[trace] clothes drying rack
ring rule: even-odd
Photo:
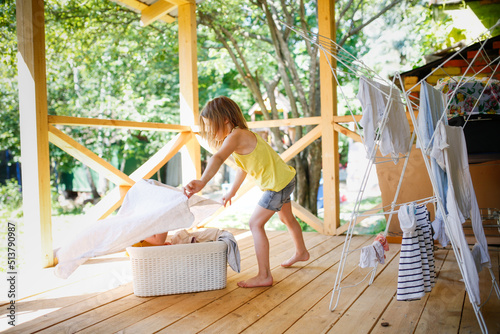
[[[361,249],[350,249],[351,240],[358,217],[365,217],[384,214],[388,216],[384,236],[387,236],[393,214],[398,214],[396,208],[408,203],[397,203],[403,179],[408,163],[412,146],[416,138],[420,142],[420,131],[414,111],[419,99],[410,97],[411,90],[423,82],[426,78],[442,68],[443,64],[461,53],[466,48],[464,47],[457,51],[428,75],[406,91],[403,91],[403,100],[399,102],[405,104],[411,118],[414,127],[407,153],[395,158],[391,158],[376,156],[382,134],[386,128],[388,116],[391,110],[390,106],[393,89],[397,90],[394,83],[399,81],[401,87],[405,87],[399,72],[394,76],[392,83],[389,83],[372,70],[361,61],[330,39],[320,35],[305,31],[282,22],[284,26],[293,31],[312,44],[316,45],[328,61],[338,87],[338,91],[344,101],[352,116],[357,129],[360,130],[358,123],[355,119],[350,100],[339,81],[338,75],[364,76],[383,83],[391,88],[389,96],[383,92],[388,97],[388,101],[375,140],[375,145],[370,152],[367,152],[368,162],[346,232],[345,239],[333,288],[329,307],[330,311],[334,311],[338,305],[342,290],[357,286],[369,278],[369,286],[373,283],[377,269],[377,265],[367,272],[363,279],[352,285],[342,286],[344,270],[349,255]],[[404,163],[392,204],[382,207],[383,212],[368,213],[374,210],[361,211],[360,206],[368,181],[370,173],[375,164],[404,160]],[[489,269],[492,283],[488,298],[480,306],[473,301],[471,295],[471,283],[464,273],[466,265],[462,253],[455,243],[455,241],[450,237],[450,243],[457,259],[458,266],[464,281],[465,288],[482,332],[487,334],[488,331],[481,309],[491,296],[493,289],[500,300],[500,289],[490,264]],[[431,169],[428,150],[424,150],[424,145],[420,143],[422,155],[435,195],[412,202],[418,205],[435,204],[443,217],[446,233],[450,236],[450,225],[442,200],[439,195],[436,180]],[[459,81],[453,94],[455,94],[459,87],[470,79],[465,76],[469,71],[486,42],[484,42]],[[484,68],[495,66],[495,73],[500,63],[500,56],[490,61]],[[443,111],[442,118],[446,116],[446,111],[449,105],[450,99]],[[333,58],[340,67],[334,66],[329,61]],[[500,24],[500,19],[496,25],[490,28],[487,32],[493,29]],[[479,70],[472,75],[475,76],[483,70]],[[465,126],[471,115],[466,120]],[[365,139],[361,136],[364,144]]]

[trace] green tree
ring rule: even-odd
[[[267,110],[264,101],[264,92],[269,96],[271,110],[264,113],[264,119],[277,119],[278,115],[274,93],[276,88],[288,98],[294,118],[301,116],[310,117],[320,114],[319,55],[317,46],[301,38],[280,23],[283,22],[307,31],[317,32],[317,7],[315,1],[273,1],[261,0],[234,2],[216,0],[202,3],[199,7],[199,17],[202,28],[199,32],[204,35],[205,47],[210,48],[215,42],[218,47],[214,53],[220,58],[232,60],[233,68],[238,72],[240,81],[252,94],[253,100],[257,102],[262,110]],[[406,6],[413,6],[417,4],[400,0],[387,1],[347,0],[336,1],[337,43],[355,56],[360,56],[367,51],[364,29],[377,20],[388,15],[395,21]],[[297,191],[299,203],[316,214],[316,201],[321,173],[321,138],[294,158],[292,163],[297,171]],[[285,149],[281,139],[284,134],[277,128],[271,128],[274,143],[280,153]],[[295,142],[313,127],[307,126],[296,130]],[[353,79],[353,76],[338,77],[342,83]],[[221,47],[225,49],[225,54],[220,51]]]

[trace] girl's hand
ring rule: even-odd
[[[231,200],[234,195],[232,192],[230,192],[226,194],[222,197],[222,203],[224,206],[224,208],[229,201],[229,205],[231,205],[232,204]]]
[[[202,190],[206,184],[206,183],[200,180],[193,180],[187,184],[183,189],[185,195],[189,198],[194,194]]]

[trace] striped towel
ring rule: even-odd
[[[432,286],[430,269],[429,256],[426,245],[426,238],[424,230],[427,225],[427,214],[425,206],[422,205],[417,207],[415,211],[416,223],[416,229],[418,236],[421,256],[423,276],[424,278],[424,288],[425,292],[429,292],[432,290]]]
[[[421,250],[415,212],[415,208],[414,204],[400,206],[398,216],[403,234],[400,257],[399,268],[397,291],[397,301],[414,300],[422,298],[425,294],[424,289],[424,279],[422,267],[422,261]]]

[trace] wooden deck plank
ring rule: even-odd
[[[74,322],[76,317],[86,314],[87,318],[90,314],[88,312],[103,305],[117,301],[133,293],[133,289],[132,284],[128,284],[118,287],[114,290],[107,291],[106,294],[96,294],[92,296],[76,296],[75,299],[68,299],[67,305],[60,305],[61,309],[47,314],[31,321],[25,324],[20,324],[11,330],[13,334],[17,332],[24,333],[39,330],[49,327],[51,323],[56,324],[66,321]],[[241,259],[254,256],[253,245],[253,241],[251,235],[238,241],[239,246],[242,245]],[[280,244],[289,238],[286,231],[268,231],[269,240],[277,240]],[[230,229],[232,233],[236,236],[242,233],[250,232],[246,230]],[[50,297],[50,295],[54,293],[55,289],[44,293],[46,297]],[[19,304],[21,309],[25,309],[26,300]],[[38,303],[43,303],[43,299],[37,302]],[[65,289],[68,288],[64,286],[59,289]],[[76,287],[76,284],[71,285]]]
[[[316,333],[324,333],[332,327],[336,323],[367,288],[369,288],[367,283],[363,283],[353,287],[344,290],[341,294],[337,308],[332,313],[329,308],[333,286],[335,279],[333,275],[330,282],[328,291],[321,300],[289,328],[285,333],[303,333],[307,332]],[[368,270],[358,268],[358,258],[348,258],[346,269],[351,268],[351,272],[344,270],[344,278],[342,282],[343,287],[354,285],[359,282],[365,277]],[[387,261],[385,265],[379,267],[376,274],[376,279],[385,268],[389,262],[399,254],[400,248],[400,244],[390,244],[390,250],[387,254]]]
[[[142,304],[151,299],[152,298],[140,298],[133,295],[129,295],[127,296],[84,313],[41,331],[41,333],[47,334],[52,333],[56,334],[59,333],[74,333],[90,326],[96,322],[94,321],[100,321],[135,306]]]
[[[371,334],[394,333],[413,333],[416,327],[430,295],[428,292],[423,298],[417,301],[405,302],[407,301],[398,301],[394,296],[390,304],[384,312],[378,322],[378,325],[370,332]],[[439,277],[439,273],[444,263],[449,251],[441,249],[434,253],[436,277]],[[381,322],[386,322],[390,325],[386,327],[381,326]]]
[[[459,328],[465,297],[465,284],[461,281],[462,277],[453,251],[449,253],[440,271],[439,278],[428,299],[427,303],[416,328],[414,333],[425,333],[436,332],[438,328],[440,333],[457,333]]]
[[[80,303],[74,304],[51,313],[39,319],[18,325],[7,332],[10,333],[33,333],[50,327],[57,323],[65,321],[100,306],[120,299],[130,295],[133,293],[133,288],[131,284],[127,284],[85,300]]]
[[[235,301],[239,297],[235,295],[236,296],[229,296],[225,300],[221,300],[211,304],[201,309],[178,322],[166,328],[164,332],[170,332],[185,333],[196,332],[203,329],[245,303],[245,300]],[[328,245],[327,249],[341,246],[340,239],[335,243],[331,240],[327,240],[323,243],[315,249],[309,249],[313,258],[317,250],[321,250],[320,246]],[[311,268],[312,264],[306,264],[303,268],[297,267],[298,270],[293,273],[279,283],[280,284],[286,280],[291,279],[295,276],[298,271],[305,270],[305,268]],[[285,273],[289,272],[293,268],[283,269],[279,269]],[[262,295],[263,288],[257,288],[255,292],[261,292],[259,296]],[[274,262],[278,263],[282,261],[282,257]],[[212,321],[204,321],[200,323],[201,318],[202,320],[210,319]],[[275,282],[273,289],[274,289],[279,285]],[[232,326],[230,331],[238,330]],[[312,269],[320,269],[313,265]],[[237,291],[234,293],[240,293],[244,291]],[[219,311],[222,307],[223,311]],[[321,252],[318,253],[322,256]]]
[[[288,298],[300,287],[310,282],[315,277],[309,277],[303,274],[307,271],[301,271],[289,279],[275,285],[272,290],[266,291],[250,301],[244,304],[221,319],[211,326],[202,331],[202,333],[220,333],[229,327],[234,332],[239,332],[252,324],[271,310],[284,300]],[[316,259],[306,266],[323,268],[332,266],[339,260],[342,249],[341,245],[343,241],[341,242],[337,241],[334,243],[324,243],[311,251],[312,258]],[[353,240],[354,243],[361,243],[366,240],[366,237],[360,237]],[[327,256],[323,256],[316,258],[318,255],[314,254],[316,250],[321,251],[321,256],[327,252]],[[277,271],[277,274],[283,274],[291,269]]]
[[[131,332],[136,333],[141,331],[152,332],[159,330],[171,323],[222,297],[229,293],[237,288],[236,282],[243,278],[231,271],[228,275],[228,285],[225,289],[200,293],[182,295],[174,305],[166,304],[158,298],[151,299],[144,307],[147,312],[142,312],[136,308],[132,308],[105,321],[96,324],[86,329],[84,332],[95,333],[121,329],[125,332]],[[287,258],[286,250],[290,249],[290,237],[286,234],[281,233],[270,239],[271,251],[277,253],[283,257],[282,261]],[[256,264],[256,260],[252,252],[252,256],[243,260],[241,264],[243,268],[248,267],[242,273],[245,275],[253,275]],[[312,246],[318,243],[325,241],[327,237],[315,233],[313,234],[305,234],[306,243]],[[279,266],[279,261],[273,264]]]
[[[245,333],[260,332],[283,333],[300,318],[312,308],[320,300],[327,295],[330,296],[336,273],[338,266],[339,256],[333,266],[326,268],[316,266],[309,268],[310,266],[301,269],[305,272],[309,271],[314,272],[321,268],[322,272],[319,275],[303,287],[299,289],[289,298],[262,317],[244,331]],[[361,238],[357,238],[350,244],[354,247],[361,247],[371,243],[373,239],[357,240]],[[344,272],[349,273],[357,267],[357,262],[353,261],[349,261],[346,265]],[[311,331],[310,323],[308,328],[302,332]],[[331,254],[326,255],[331,257]]]
[[[332,327],[327,333],[335,333],[341,332],[352,333],[356,332],[361,333],[368,333],[375,325],[381,314],[394,296],[397,284],[397,273],[399,266],[399,257],[393,257],[390,262],[386,264],[378,276],[374,281],[345,312],[339,320]]]
[[[105,292],[75,296],[71,293],[65,297],[61,293],[43,292],[47,300],[23,300],[18,310],[34,313],[55,304],[59,309],[9,329],[5,333],[59,333],[63,332],[96,333],[147,333],[151,332],[172,333],[216,332],[229,333],[241,332],[250,333],[321,333],[332,332],[383,333],[437,332],[442,333],[479,333],[479,326],[465,291],[453,250],[440,250],[435,253],[438,279],[432,292],[420,301],[412,302],[397,302],[395,298],[400,245],[391,244],[391,250],[387,253],[387,264],[379,267],[373,286],[368,286],[366,281],[343,291],[335,312],[329,312],[329,303],[344,237],[307,233],[303,234],[312,257],[309,261],[287,269],[280,267],[280,263],[293,253],[293,245],[286,231],[267,232],[271,247],[270,258],[275,283],[272,287],[247,289],[237,287],[236,282],[254,276],[257,270],[252,234],[245,230],[236,230],[232,233],[238,237],[241,256],[242,273],[238,274],[228,270],[228,286],[224,289],[197,293],[141,298],[134,296],[131,283]],[[498,316],[500,301],[494,293],[482,310],[490,333],[500,332],[500,320]],[[342,287],[358,283],[368,271],[360,268],[354,255],[346,265]],[[492,282],[487,269],[480,274],[481,294],[488,293]],[[495,275],[498,281],[500,252],[493,247],[490,251]],[[371,242],[371,237],[357,237],[352,241],[362,245]],[[95,281],[91,276],[82,281],[82,285]],[[390,327],[381,327],[381,321],[389,321]],[[61,287],[60,292],[65,293],[68,287]]]
[[[491,275],[488,268],[484,268],[479,274],[481,291],[481,302],[485,303],[481,310],[489,333],[500,333],[500,321],[498,321],[498,317],[500,310],[500,300],[494,291],[491,292],[491,295],[488,301],[486,301],[490,293],[491,283]],[[471,333],[481,333],[480,328],[472,306],[467,296],[464,307],[460,327],[460,334]],[[499,280],[498,270],[499,266],[499,251],[494,252],[490,252],[492,268],[497,281]]]

